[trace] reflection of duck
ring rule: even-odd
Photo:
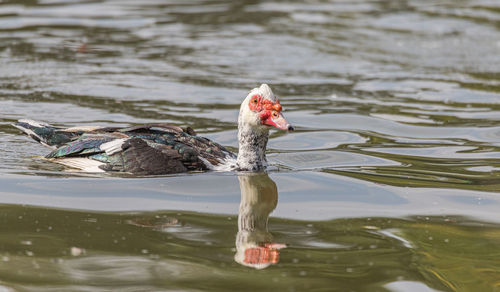
[[[279,260],[279,249],[286,247],[284,244],[272,243],[273,239],[267,228],[269,214],[276,208],[278,197],[277,187],[273,180],[265,173],[249,173],[247,174],[241,174],[238,178],[240,183],[241,195],[241,200],[238,221],[238,232],[236,238],[236,250],[235,261],[243,265],[259,269],[265,268],[272,264],[276,264]]]
[[[36,140],[55,149],[45,157],[61,164],[91,172],[116,171],[140,174],[164,174],[184,172],[188,171],[213,169],[219,167],[228,166],[233,169],[256,171],[264,169],[266,165],[265,151],[268,139],[269,127],[275,127],[282,130],[293,130],[292,126],[285,120],[281,112],[282,108],[279,102],[268,85],[264,84],[257,88],[253,88],[241,105],[238,123],[239,152],[237,157],[222,146],[205,138],[197,136],[190,127],[184,130],[179,127],[167,124],[150,124],[123,128],[92,126],[67,128],[59,128],[43,123],[30,120],[21,120],[13,125]]]

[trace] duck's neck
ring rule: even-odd
[[[237,160],[237,166],[239,170],[256,171],[264,170],[266,168],[267,164],[265,153],[268,140],[268,129],[264,128],[255,128],[239,122],[238,132],[239,150]]]

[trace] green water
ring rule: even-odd
[[[70,0],[0,1],[0,291],[465,291],[500,291],[500,4],[497,0],[426,1],[249,1],[136,1],[120,0],[98,1]],[[62,126],[85,125],[127,125],[160,121],[194,128],[201,134],[237,151],[236,124],[239,105],[250,89],[266,82],[279,97],[286,117],[296,128],[295,133],[272,132],[268,147],[269,173],[263,174],[208,172],[159,177],[82,174],[38,158],[50,152],[9,125],[18,119],[31,118]]]

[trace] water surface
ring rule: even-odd
[[[437,1],[433,0],[379,1],[125,1],[7,1],[0,1],[0,209],[0,291],[125,291],[204,290],[375,291],[499,291],[500,235],[500,78],[500,4],[490,0]],[[237,150],[237,116],[240,103],[250,89],[264,82],[270,84],[284,106],[286,118],[295,125],[296,133],[272,132],[268,147],[269,174],[197,173],[158,177],[83,174],[37,158],[50,152],[9,125],[17,119],[31,118],[62,126],[87,125],[127,125],[159,121],[195,128],[198,133]]]

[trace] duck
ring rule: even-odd
[[[285,131],[293,131],[294,127],[284,118],[280,102],[267,83],[251,90],[241,104],[238,119],[238,139],[239,149],[237,154],[232,152],[222,145],[204,137],[198,136],[191,127],[184,128],[166,123],[156,123],[119,127],[94,126],[58,127],[43,122],[27,119],[21,119],[12,125],[38,142],[53,149],[43,158],[59,164],[86,172],[121,172],[139,175],[160,175],[189,172],[214,170],[249,171],[257,172],[266,170],[267,165],[266,152],[270,129],[274,128]]]

